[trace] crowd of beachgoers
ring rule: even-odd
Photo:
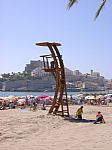
[[[23,96],[15,96],[11,95],[6,97],[0,97],[0,124],[1,122],[0,131],[0,150],[38,150],[36,149],[43,150],[48,150],[50,149],[55,150],[59,149],[64,150],[73,150],[71,149],[83,150],[87,149],[92,150],[100,150],[98,149],[105,150],[105,149],[112,150],[112,143],[110,142],[112,138],[112,94],[81,94],[76,95],[68,95],[69,109],[70,113],[70,117],[62,117],[58,115],[51,115],[48,113],[50,105],[51,105],[53,100],[53,96],[45,95],[35,96],[31,95]]]
[[[81,104],[96,105],[107,105],[112,102],[112,94],[108,93],[110,94],[98,94],[94,93],[96,94],[84,94],[72,95],[71,97],[73,101],[72,100],[73,104]]]
[[[11,95],[7,97],[0,97],[0,110],[10,109],[14,109],[19,107],[20,108],[22,109],[26,107],[27,106],[28,108],[28,106],[34,110],[37,109],[38,106],[42,108],[42,109],[46,109],[46,105],[51,105],[53,100],[53,96],[44,95],[36,96],[31,95],[23,96],[15,96]],[[67,96],[69,104],[84,105],[82,104],[93,105],[107,105],[112,102],[112,94],[108,94],[104,95],[100,94],[101,95],[97,94],[81,94],[83,93],[76,95],[69,95]],[[65,98],[63,95],[63,99]]]
[[[7,97],[0,97],[0,110],[11,109],[19,108],[23,109],[29,106],[31,110],[32,108],[33,110],[37,109],[38,104],[42,109],[45,109],[45,105],[50,105],[52,102],[52,97],[50,96],[45,95],[39,96],[27,95],[29,96],[15,96],[11,95]]]

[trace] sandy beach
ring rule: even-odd
[[[23,110],[19,109],[1,110],[0,113],[0,150],[106,150],[104,149],[111,150],[112,148],[112,107],[108,106],[92,106],[84,105],[84,111],[83,118],[87,120],[79,122],[78,122],[74,119],[73,118],[77,109],[79,106],[77,105],[73,105],[75,106],[70,106],[70,114],[72,118],[64,118],[60,116],[48,115],[48,107],[47,110],[37,110],[36,112],[30,111],[27,109]],[[106,121],[106,124],[93,124],[92,120],[95,120],[95,116],[98,111],[102,112]]]

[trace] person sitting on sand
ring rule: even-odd
[[[98,112],[96,115],[96,122],[95,120],[94,124],[101,123],[105,123],[105,121],[102,114],[100,113],[102,112]]]
[[[37,103],[32,101],[30,103],[30,112],[31,110],[36,111],[37,109]]]
[[[2,105],[2,110],[5,110],[6,108],[6,102],[7,101],[3,100]]]
[[[83,108],[83,106],[82,106],[79,108],[78,109],[76,112],[76,116],[78,120],[79,119],[82,120]]]
[[[32,107],[33,111],[36,111],[37,109],[37,103],[35,102],[33,102]]]

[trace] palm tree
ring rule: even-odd
[[[96,19],[99,15],[105,4],[107,0],[102,0],[102,2],[99,8],[96,13],[95,18]],[[70,8],[79,1],[77,0],[69,0],[68,7],[69,8]]]

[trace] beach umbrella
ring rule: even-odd
[[[104,96],[102,95],[97,95],[96,98],[96,100],[100,100],[98,99],[103,100],[104,98]]]
[[[41,95],[39,96],[36,97],[41,99],[49,97],[50,96],[44,95]]]
[[[96,97],[92,95],[89,95],[85,97],[85,100],[95,100],[96,98]]]
[[[14,95],[11,95],[7,97],[9,98],[12,99],[10,98],[15,98],[15,96]]]
[[[19,99],[17,102],[18,107],[19,106],[23,106],[25,103],[25,99]]]
[[[112,97],[106,97],[108,98],[104,99],[107,103],[112,102]]]
[[[0,101],[3,101],[4,98],[2,97],[0,97]]]
[[[18,100],[16,96],[12,95],[11,95],[7,97],[7,101],[12,102],[14,102]]]
[[[44,99],[45,103],[50,105],[51,103],[52,105],[52,101],[53,99],[49,96]]]
[[[112,94],[108,94],[104,95],[105,98],[110,97],[112,97]]]
[[[0,99],[0,103],[2,103],[3,99]]]
[[[32,95],[28,95],[23,98],[27,98],[26,97],[29,99],[32,98],[36,98]]]
[[[25,99],[19,99],[18,102],[25,102]]]
[[[82,98],[78,95],[72,95],[72,99],[78,99],[78,100]]]

